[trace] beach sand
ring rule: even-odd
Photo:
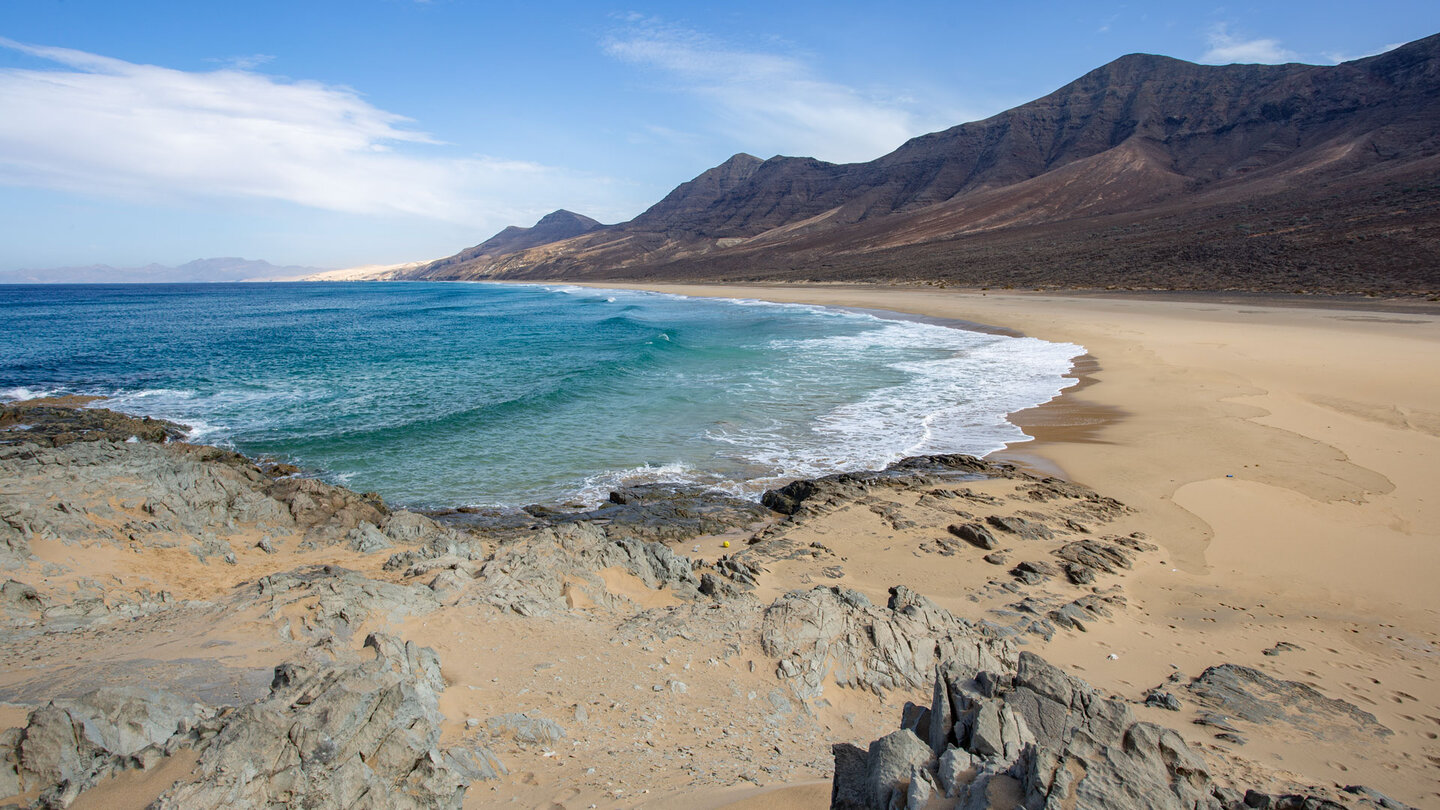
[[[1125,584],[1133,610],[1085,634],[1060,634],[1040,651],[1100,688],[1128,696],[1162,683],[1175,667],[1191,677],[1222,661],[1253,666],[1279,678],[1300,681],[1372,713],[1395,734],[1378,743],[1340,737],[1320,742],[1253,736],[1239,753],[1316,783],[1369,783],[1420,806],[1440,805],[1440,527],[1440,313],[1332,308],[1322,299],[1301,307],[1189,297],[1116,297],[834,286],[645,285],[633,286],[672,293],[878,309],[1003,326],[1042,339],[1078,343],[1090,354],[1078,368],[1084,382],[1053,402],[1013,417],[1036,439],[995,454],[1041,470],[1053,470],[1140,510],[1133,520],[1163,549],[1165,564],[1140,567]],[[1303,647],[1274,657],[1261,652],[1282,640]],[[895,558],[891,578],[904,577],[915,561]],[[1196,741],[1212,736],[1197,728],[1180,730]]]
[[[1040,474],[1060,474],[1134,508],[1086,517],[1072,501],[1035,502],[1023,490],[1034,482],[1002,478],[952,485],[976,490],[941,503],[919,490],[885,492],[786,529],[788,543],[814,552],[767,561],[750,611],[794,588],[841,584],[883,604],[889,588],[904,584],[961,616],[983,619],[1014,600],[1004,569],[1078,536],[1015,542],[1004,568],[982,562],[977,548],[946,554],[936,547],[960,508],[995,514],[1043,514],[1053,527],[1074,516],[1109,535],[1142,531],[1159,547],[1121,575],[1103,576],[1094,593],[1122,593],[1129,604],[1079,630],[1025,638],[1030,648],[1108,693],[1135,702],[1178,671],[1188,680],[1221,663],[1243,664],[1357,705],[1393,734],[1329,727],[1317,734],[1298,734],[1291,725],[1243,726],[1246,743],[1222,740],[1183,713],[1136,705],[1137,715],[1174,728],[1203,749],[1219,772],[1259,788],[1365,784],[1419,807],[1440,803],[1440,553],[1440,312],[1326,309],[1185,298],[1008,294],[822,285],[749,287],[645,285],[668,292],[857,307],[988,324],[1086,347],[1074,373],[1080,381],[1054,402],[1012,416],[1035,439],[995,454]],[[725,635],[723,622],[656,642],[632,622],[637,610],[676,602],[622,570],[596,571],[601,587],[577,592],[568,610],[542,620],[498,612],[482,603],[461,603],[407,618],[368,620],[351,641],[379,628],[438,651],[447,686],[440,698],[444,745],[477,738],[465,719],[529,710],[559,721],[569,734],[551,750],[492,742],[510,775],[471,787],[465,807],[821,808],[828,805],[831,743],[867,744],[898,726],[904,701],[929,702],[929,687],[875,694],[827,683],[812,715],[794,710],[752,628]],[[28,708],[59,692],[80,693],[102,674],[120,684],[184,665],[202,679],[229,672],[239,690],[263,692],[271,667],[295,652],[275,634],[275,620],[305,621],[307,599],[275,617],[240,613],[219,624],[201,608],[63,634],[10,640],[0,681],[18,700],[0,707],[0,728],[20,725]],[[378,581],[417,584],[381,566],[387,555],[300,547],[302,536],[276,536],[277,556],[258,551],[242,525],[232,565],[207,565],[180,549],[41,542],[24,580],[57,598],[102,580],[115,590],[168,588],[182,599],[228,600],[264,575],[308,563],[340,564]],[[121,774],[87,793],[89,806],[142,807],[191,763],[180,756],[150,774]],[[687,539],[676,551],[711,563],[744,534]],[[1071,599],[1087,591],[1057,580],[1034,591]],[[612,613],[596,603],[611,597],[632,607]],[[130,505],[113,503],[115,514],[143,519]],[[1282,640],[1299,647],[1264,655]]]

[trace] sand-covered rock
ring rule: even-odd
[[[962,659],[947,660],[937,670],[930,709],[909,715],[902,729],[872,743],[867,752],[848,744],[836,745],[832,808],[851,810],[922,807],[936,789],[960,808],[979,810],[996,807],[1054,810],[1065,808],[1188,810],[1247,808],[1294,808],[1298,810],[1329,810],[1346,807],[1387,807],[1400,804],[1362,785],[1346,789],[1346,802],[1332,796],[1304,793],[1275,794],[1235,788],[1235,776],[1208,762],[1203,752],[1170,729],[1137,719],[1126,702],[1105,696],[1031,652],[1021,652],[1012,667],[989,671]],[[1197,680],[1213,690],[1215,682],[1231,683],[1246,670],[1226,665]],[[1278,703],[1295,708],[1294,699]],[[911,727],[929,736],[923,741]]]
[[[436,697],[445,687],[434,652],[388,636],[371,635],[365,645],[375,652],[373,659],[354,664],[314,669],[301,665],[278,668],[269,697],[227,716],[214,738],[205,744],[189,777],[167,790],[154,807],[190,810],[292,806],[320,808],[459,808],[469,782],[493,772],[492,755],[485,751],[437,749],[442,721]]]
[[[130,768],[144,767],[173,752],[178,747],[196,744],[206,735],[202,727],[214,718],[214,710],[162,691],[133,688],[104,688],[74,699],[53,701],[31,712],[25,726],[0,737],[0,797],[30,792],[38,794],[37,805],[45,807],[63,807],[105,777]]]
[[[529,536],[502,544],[476,575],[473,593],[476,599],[524,616],[543,616],[575,606],[577,590],[583,591],[585,602],[606,604],[614,597],[598,574],[606,569],[619,569],[651,589],[665,588],[680,598],[692,599],[698,597],[700,581],[690,560],[661,543],[628,538],[612,539],[603,527],[590,523],[570,523],[540,530]]]
[[[998,670],[1016,654],[1013,644],[972,623],[958,618],[902,585],[892,589],[888,603],[882,608],[854,590],[824,586],[788,593],[766,609],[761,632],[762,649],[779,661],[777,673],[801,698],[819,697],[827,676],[841,686],[856,687],[880,693],[890,689],[920,687],[929,683],[937,665],[946,660],[964,660],[976,668]]]
[[[895,487],[922,485],[928,482],[976,480],[989,477],[1021,475],[1008,465],[992,463],[972,456],[956,454],[911,457],[887,466],[884,470],[836,474],[814,479],[798,480],[778,489],[767,491],[762,497],[762,505],[782,514],[803,516],[808,513],[821,512],[861,499],[871,488],[888,486]]]

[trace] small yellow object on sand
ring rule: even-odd
[[[730,542],[728,541],[723,541],[722,543],[722,547],[725,548],[729,548],[730,546]]]

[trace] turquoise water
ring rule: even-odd
[[[1050,399],[1073,380],[1061,377],[1083,348],[814,307],[553,286],[447,283],[0,286],[0,397],[12,399],[57,393],[101,394],[113,409],[176,420],[194,428],[191,439],[288,460],[334,481],[411,506],[505,505],[603,498],[612,485],[658,481],[698,482],[751,497],[784,479],[880,466],[908,455],[941,452],[984,454],[1023,437],[1003,416]]]

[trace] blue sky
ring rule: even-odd
[[[1440,2],[1282,2],[1208,6],[1194,3],[736,2],[701,10],[690,4],[492,3],[463,0],[300,0],[230,3],[75,0],[0,0],[0,270],[104,263],[120,266],[234,255],[286,264],[337,267],[441,257],[563,206],[611,223],[632,217],[678,184],[735,153],[808,155],[839,162],[874,159],[912,136],[990,115],[1042,95],[1120,55],[1140,51],[1211,63],[1299,61],[1327,65],[1440,32]]]

